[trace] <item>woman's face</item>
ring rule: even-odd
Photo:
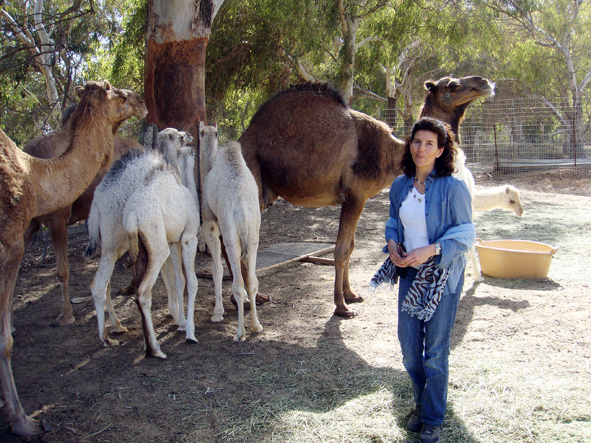
[[[418,130],[415,134],[410,146],[411,154],[416,167],[419,169],[428,170],[426,169],[432,170],[434,167],[436,159],[441,155],[444,149],[438,147],[438,135],[432,131],[424,130]]]

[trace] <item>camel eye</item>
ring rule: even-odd
[[[516,201],[512,200],[510,200],[511,205],[512,204],[516,204]]]

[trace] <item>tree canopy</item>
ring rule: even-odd
[[[207,49],[205,89],[208,119],[221,125],[231,137],[238,137],[259,104],[276,92],[292,83],[309,80],[328,81],[345,93],[353,107],[375,115],[378,109],[392,107],[402,122],[414,118],[424,92],[423,81],[447,75],[484,75],[502,86],[505,94],[534,96],[543,101],[558,97],[574,105],[588,98],[591,78],[591,31],[588,25],[591,13],[590,0],[478,0],[472,1],[400,0],[225,0],[214,20]],[[21,146],[38,133],[55,129],[60,123],[55,113],[74,100],[73,87],[88,80],[108,79],[116,86],[143,91],[147,0],[61,1],[16,1],[0,3],[0,24],[2,28],[0,55],[0,126]],[[577,119],[588,119],[582,110]]]

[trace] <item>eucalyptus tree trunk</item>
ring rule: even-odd
[[[160,130],[170,127],[191,133],[197,140],[199,121],[207,122],[205,103],[205,57],[213,20],[224,0],[149,0],[148,21],[146,40],[145,87],[145,100],[149,113],[147,117],[148,123],[154,124]]]

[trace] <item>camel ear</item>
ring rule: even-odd
[[[217,123],[218,122],[214,123],[214,126],[217,130],[218,128],[218,127]]]
[[[82,94],[84,90],[84,87],[80,86],[77,86],[73,89],[75,89],[76,94],[80,97]]]
[[[110,89],[111,91],[112,87],[110,83],[106,80],[103,81],[103,82],[105,90],[109,91]]]
[[[425,89],[431,92],[435,93],[437,89],[437,86],[435,82],[428,80],[430,81],[426,81],[424,84]]]
[[[510,188],[508,185],[505,189],[505,193],[508,194],[510,193]]]
[[[204,121],[200,121],[199,124],[199,128],[200,130],[204,128],[205,126],[205,125]]]

